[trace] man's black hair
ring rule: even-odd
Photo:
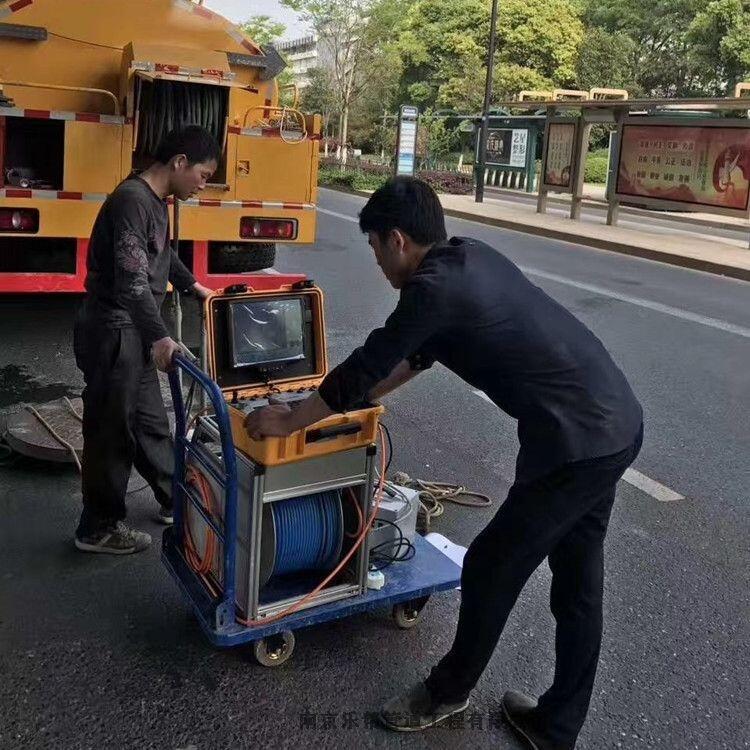
[[[359,223],[362,233],[375,232],[383,241],[394,227],[404,232],[415,242],[421,245],[431,245],[445,240],[447,235],[443,210],[437,194],[427,183],[416,178],[401,176],[389,180],[372,195],[360,214]]]
[[[182,154],[186,154],[189,164],[204,163],[213,160],[219,163],[222,153],[221,146],[211,133],[202,127],[195,125],[191,125],[171,131],[159,144],[155,157],[160,164],[168,164],[173,157]]]

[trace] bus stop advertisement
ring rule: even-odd
[[[535,191],[537,148],[540,134],[544,128],[545,117],[512,116],[502,117],[490,116],[485,155],[486,177],[494,171],[498,173],[507,172],[519,174],[526,193]],[[516,186],[520,187],[520,181]]]

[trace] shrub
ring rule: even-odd
[[[605,184],[607,180],[608,166],[608,158],[605,156],[590,155],[586,159],[584,179],[585,182]]]
[[[472,176],[461,173],[448,171],[426,171],[419,173],[418,177],[428,183],[437,193],[464,194],[470,194],[473,189],[473,181]]]
[[[370,190],[374,191],[381,187],[388,179],[388,175],[378,174],[354,173],[353,189],[364,191]]]
[[[321,165],[319,171],[319,184],[346,187],[352,189],[364,191],[374,191],[383,185],[392,174],[392,169],[385,165],[361,163],[351,167],[347,166],[342,170],[340,165],[334,160],[321,160]],[[423,171],[418,174],[419,178],[424,180],[440,193],[463,194],[470,194],[473,189],[473,179],[471,175],[449,171]]]

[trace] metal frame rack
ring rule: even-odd
[[[392,607],[396,622],[403,628],[415,625],[430,594],[453,589],[459,585],[461,568],[419,535],[415,540],[415,558],[389,568],[385,586],[378,590],[367,589],[367,540],[351,558],[346,580],[336,580],[312,597],[300,590],[304,582],[290,588],[267,586],[262,592],[259,582],[263,544],[262,510],[267,505],[310,493],[355,488],[364,519],[371,511],[375,446],[365,446],[276,467],[260,467],[235,450],[226,403],[218,385],[188,359],[178,355],[169,378],[176,418],[174,493],[174,526],[164,531],[161,559],[192,608],[204,633],[213,645],[225,647],[254,643],[256,657],[266,666],[277,666],[288,659],[294,646],[293,630],[375,609]],[[185,554],[185,514],[201,520],[207,534],[209,529],[220,543],[215,568],[218,586],[213,591],[188,563]],[[213,414],[199,419],[197,428],[189,439],[185,404],[180,383],[180,372],[206,392]],[[185,477],[190,465],[200,469],[222,499],[220,514],[208,513]],[[247,532],[250,542],[244,550],[237,539]],[[320,570],[312,576],[321,579]]]

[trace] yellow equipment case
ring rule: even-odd
[[[236,449],[257,463],[267,466],[280,465],[376,443],[379,416],[385,411],[381,405],[363,404],[353,411],[334,415],[285,437],[268,437],[257,441],[250,438],[244,428],[244,420],[248,413],[276,401],[294,407],[316,390],[328,372],[323,292],[310,281],[304,281],[282,290],[257,292],[245,287],[231,287],[210,296],[205,302],[206,340],[208,374],[219,386],[228,401],[233,438]]]

